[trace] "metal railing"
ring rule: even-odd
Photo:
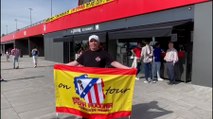
[[[41,20],[30,25],[24,27],[16,30],[12,32],[5,34],[3,35],[7,35],[12,34],[18,31],[26,29],[43,23],[47,20],[46,19],[42,19],[44,20]]]

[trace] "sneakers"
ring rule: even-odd
[[[151,81],[153,79],[149,78],[148,77],[148,81]]]
[[[158,77],[158,81],[163,81],[165,79],[159,78]]]
[[[145,80],[144,83],[156,83],[155,79],[154,81],[149,81]]]
[[[134,79],[139,80],[139,78],[137,77]]]
[[[168,82],[168,85],[175,85],[177,83],[175,81],[171,82],[172,81]]]

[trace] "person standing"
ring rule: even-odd
[[[139,79],[138,75],[141,70],[141,43],[139,42],[137,42],[137,47],[131,50],[132,53],[134,57],[133,62],[134,65],[133,65],[136,69],[137,67],[137,72],[136,77],[137,75],[136,80],[140,80]]]
[[[35,69],[37,67],[37,63],[39,52],[37,48],[35,47],[34,47],[31,52],[32,54],[32,55],[34,66]]]
[[[183,67],[185,60],[185,51],[183,45],[179,45],[178,57],[178,61],[175,66],[175,73],[176,79],[177,81],[181,81],[182,76],[184,69],[184,65]]]
[[[173,42],[169,42],[168,47],[170,49],[168,49],[164,58],[165,62],[166,60],[166,65],[168,76],[170,81],[169,84],[175,84],[175,77],[174,68],[175,64],[178,60],[178,55],[177,51],[174,47],[174,46]]]
[[[109,65],[112,65],[114,67],[124,69],[130,69],[130,67],[128,67],[114,60],[110,57],[109,53],[103,50],[100,46],[100,40],[98,36],[96,35],[93,35],[89,36],[89,50],[85,51],[75,60],[66,64],[66,65],[73,66],[80,66],[78,65],[85,67],[95,67],[104,68]],[[82,119],[87,119],[83,117]]]
[[[6,52],[6,61],[9,62],[10,53],[8,49]]]
[[[15,44],[14,47],[11,51],[11,54],[13,58],[13,69],[16,69],[14,68],[18,69],[19,68],[19,64],[20,50],[19,49],[15,47]],[[17,63],[17,68],[16,65],[16,61]]]
[[[149,41],[145,41],[145,45],[146,44],[142,49],[141,56],[143,59],[145,74],[145,79],[144,83],[150,83],[151,81],[154,82],[156,81],[152,80],[152,75],[151,77],[152,73],[151,68],[152,67],[153,55],[153,47],[149,45]]]
[[[72,66],[76,66],[80,65],[86,67],[95,67],[104,68],[108,65],[112,65],[113,67],[125,69],[130,69],[130,67],[128,67],[114,60],[110,57],[109,53],[101,49],[100,48],[100,40],[98,36],[96,35],[92,35],[90,36],[89,37],[89,50],[83,52],[77,60],[75,60],[66,64],[67,65]]]
[[[154,79],[157,75],[157,81],[162,81],[164,80],[160,77],[160,73],[161,61],[161,54],[165,52],[160,48],[160,43],[156,43],[155,46],[153,53],[153,58],[152,73],[152,79]]]

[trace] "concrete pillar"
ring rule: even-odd
[[[195,5],[194,18],[194,33],[193,38],[194,36],[193,43],[193,51],[192,70],[192,83],[194,84],[212,87],[212,0],[211,2],[207,2]]]

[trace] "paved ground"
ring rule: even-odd
[[[6,62],[4,55],[1,60],[1,75],[7,81],[1,82],[1,119],[56,119],[55,112],[55,106],[53,74],[53,66],[56,62],[47,61],[43,58],[39,58],[39,65],[37,68],[33,68],[32,59],[28,57],[20,58],[20,69],[12,69],[12,62]],[[156,84],[144,84],[142,79],[136,82],[133,102],[133,106],[132,119],[212,119],[212,88],[199,86],[188,83],[180,83],[176,85],[168,85],[166,81],[157,82]],[[78,119],[77,117],[63,114],[59,114],[59,119]]]

